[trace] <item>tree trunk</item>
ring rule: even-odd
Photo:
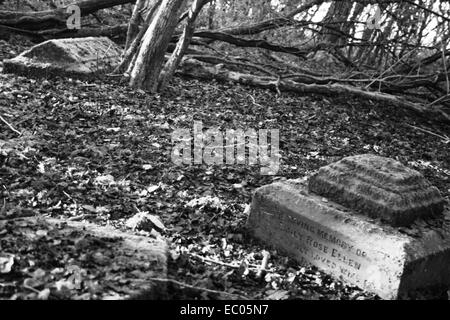
[[[158,89],[159,91],[164,90],[168,83],[172,77],[182,58],[186,50],[190,43],[195,30],[195,22],[197,17],[204,5],[210,1],[208,0],[194,0],[188,14],[188,20],[184,28],[183,33],[179,40],[175,49],[168,61],[167,61],[163,70],[160,75],[159,80]]]
[[[178,12],[184,0],[163,0],[155,16],[145,34],[139,51],[136,58],[136,61],[131,72],[130,81],[130,86],[137,88],[145,89],[151,92],[156,92],[157,88],[159,75],[164,61],[164,56],[178,21]]]
[[[127,36],[124,51],[125,53],[129,47],[139,31],[139,24],[141,17],[140,11],[141,11],[143,6],[146,1],[147,0],[137,0],[135,6],[134,6],[132,15],[130,20],[129,25],[127,32]]]
[[[214,24],[215,19],[216,9],[216,0],[212,0],[211,2],[210,0],[208,11],[208,30],[213,30],[215,27],[215,22]]]
[[[325,24],[322,30],[322,41],[333,43],[340,45],[346,43],[347,39],[345,35],[344,35],[349,28],[350,25],[346,22],[347,20],[353,5],[353,2],[348,1],[336,2],[338,1],[333,1],[325,17],[321,22]]]
[[[141,29],[138,33],[134,38],[128,48],[125,48],[121,63],[119,65],[114,71],[114,73],[121,73],[127,70],[132,70],[134,63],[136,60],[136,53],[139,48],[141,42],[143,37],[151,22],[155,12],[158,8],[162,0],[152,0],[151,7],[146,14],[145,20],[143,25]]]

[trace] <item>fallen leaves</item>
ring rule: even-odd
[[[319,96],[275,95],[269,91],[252,89],[244,86],[175,79],[170,90],[163,95],[148,95],[143,90],[134,91],[123,85],[101,81],[84,82],[80,80],[52,79],[42,81],[0,74],[0,106],[11,124],[23,133],[20,137],[9,130],[0,130],[0,220],[31,215],[59,216],[74,220],[85,220],[131,228],[128,232],[163,232],[172,242],[173,263],[172,276],[187,283],[203,283],[213,289],[243,293],[252,298],[267,299],[352,299],[359,290],[344,285],[310,267],[302,266],[272,251],[260,279],[257,274],[264,260],[263,252],[266,248],[248,238],[244,229],[253,189],[281,178],[296,178],[307,175],[320,166],[352,154],[372,152],[400,159],[416,167],[448,197],[450,193],[449,152],[438,138],[403,125],[420,121],[391,108],[342,97],[324,98]],[[76,299],[93,298],[101,288],[111,297],[117,297],[115,291],[95,284],[98,279],[83,278],[84,292],[77,292],[77,275],[83,271],[66,270],[74,263],[57,249],[66,246],[81,256],[85,264],[93,263],[102,272],[109,258],[105,248],[89,256],[79,252],[93,244],[86,238],[71,238],[72,244],[48,230],[39,228],[24,232],[23,236],[37,242],[28,249],[23,243],[11,243],[13,258],[2,248],[0,258],[1,275],[10,277],[0,289],[0,297],[39,298],[70,297]],[[241,165],[215,166],[200,165],[179,167],[170,162],[171,132],[178,128],[192,128],[193,121],[202,121],[205,128],[216,127],[223,129],[255,128],[280,129],[281,166],[278,176],[260,176],[258,167]],[[46,269],[45,280],[49,285],[59,281],[58,287],[37,286],[35,291],[21,288],[24,279],[34,277],[27,272],[37,268]],[[447,135],[448,129],[432,124],[423,126]],[[15,234],[9,229],[0,229],[0,238],[5,239]],[[19,284],[13,276],[25,269]],[[363,298],[372,299],[366,293]]]
[[[64,224],[49,223],[43,219],[28,218],[0,221],[0,228],[9,232],[1,236],[2,249],[18,253],[14,254],[0,253],[0,284],[11,283],[7,286],[0,286],[0,297],[14,299],[100,299],[111,294],[110,287],[114,287],[121,299],[126,298],[130,292],[138,292],[143,280],[149,277],[164,275],[160,269],[163,265],[155,262],[156,257],[146,251],[141,252],[135,248],[142,248],[140,243],[145,238],[127,238],[127,242],[122,241],[123,234],[110,229],[103,231],[93,231],[92,223],[87,229],[86,224],[77,224],[69,227]],[[140,273],[139,277],[130,275],[130,270]],[[105,230],[100,227],[94,227],[100,230]],[[134,282],[140,278],[142,282]]]
[[[0,253],[0,272],[1,274],[5,274],[11,272],[12,267],[14,264],[14,255],[10,254]]]
[[[285,300],[289,298],[289,291],[285,290],[270,290],[266,293],[268,294],[266,298],[266,299],[271,300]]]
[[[108,174],[106,175],[102,175],[95,178],[95,182],[93,182],[104,186],[108,186],[112,185],[116,183],[114,178],[112,175]]]
[[[206,196],[203,197],[194,199],[192,199],[185,205],[192,208],[198,208],[202,210],[208,207],[209,208],[216,210],[221,210],[225,209],[221,201],[218,197]]]
[[[147,212],[139,212],[133,216],[126,221],[125,225],[133,230],[142,230],[150,232],[154,229],[158,232],[162,232],[166,230],[164,225],[158,217]]]

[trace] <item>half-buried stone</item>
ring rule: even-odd
[[[97,74],[107,72],[119,64],[121,56],[121,48],[107,37],[87,37],[83,38],[55,39],[46,41],[35,46],[24,52],[12,59],[4,60],[4,68],[3,72],[35,77],[43,77],[64,76],[82,78],[89,78]]]
[[[312,264],[345,282],[375,293],[386,299],[395,299],[416,289],[450,284],[450,210],[443,210],[444,202],[437,189],[431,186],[418,172],[411,170],[392,160],[371,155],[362,155],[346,158],[321,170],[309,180],[310,191],[304,181],[294,180],[267,185],[256,190],[247,224],[250,231],[254,236],[296,259],[301,264]],[[322,195],[332,197],[336,202],[326,198]],[[316,189],[321,195],[311,191]]]
[[[0,219],[0,230],[5,232],[0,232],[1,255],[13,256],[15,261],[9,272],[16,272],[14,279],[25,281],[33,271],[39,269],[44,272],[44,276],[36,277],[37,287],[42,290],[45,282],[45,287],[51,289],[53,298],[66,299],[70,298],[79,299],[167,299],[167,292],[166,283],[154,279],[167,279],[167,266],[168,246],[165,239],[160,236],[142,236],[120,231],[111,226],[102,226],[84,221],[68,221],[61,219],[38,217],[19,217],[12,219]],[[35,261],[36,265],[31,266],[31,272],[18,272],[26,261]],[[0,290],[0,299],[9,297],[8,290]]]

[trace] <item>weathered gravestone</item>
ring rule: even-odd
[[[361,155],[347,158],[322,168],[309,179],[309,187],[304,181],[292,180],[267,185],[256,190],[247,224],[253,235],[294,258],[302,264],[312,264],[345,282],[375,293],[386,299],[395,299],[415,289],[450,284],[450,211],[444,208],[444,201],[437,189],[429,184],[420,173],[405,167],[395,160],[371,155]]]
[[[397,161],[373,155],[359,155],[345,158],[337,162],[321,168],[309,181],[309,190],[373,218],[380,218],[385,222],[394,226],[408,226],[417,218],[442,214],[444,202],[437,188],[433,186],[417,171],[407,168]]]
[[[27,76],[45,77],[62,75],[66,76],[83,77],[89,77],[95,74],[107,71],[119,64],[121,55],[121,49],[112,41],[106,37],[89,37],[85,38],[74,38],[49,40],[35,46],[12,59],[4,60],[4,73],[14,73]]]

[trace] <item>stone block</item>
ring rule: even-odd
[[[386,299],[395,299],[413,290],[431,286],[450,285],[450,212],[446,209],[440,219],[432,219],[427,222],[420,220],[408,227],[396,228],[366,216],[360,215],[353,211],[308,191],[307,185],[299,181],[292,180],[269,185],[256,189],[247,223],[248,230],[254,236],[295,259],[301,264],[313,265],[348,284],[352,284],[368,291],[373,292]]]
[[[49,40],[39,44],[22,53],[13,59],[4,60],[4,73],[14,73],[27,76],[44,77],[59,76],[61,75],[85,78],[99,73],[108,71],[113,67],[119,64],[122,52],[121,48],[107,37],[89,37],[85,38],[79,38],[57,39]]]
[[[424,218],[441,214],[444,206],[444,201],[437,188],[433,186],[418,172],[406,167],[399,162],[392,159],[368,154],[349,157],[321,168],[309,180],[309,190],[317,194],[327,198],[365,215],[375,218],[379,218],[385,222],[394,226],[405,226],[409,225],[418,218]]]

